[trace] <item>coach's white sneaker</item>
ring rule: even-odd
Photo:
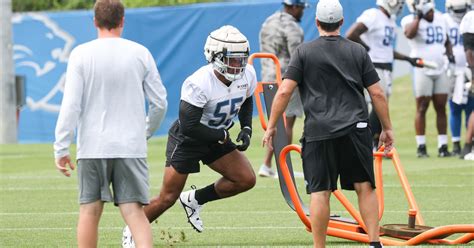
[[[258,175],[262,177],[275,177],[276,173],[269,167],[264,164],[262,164],[258,172]]]
[[[181,193],[179,199],[186,213],[188,220],[188,221],[197,232],[202,232],[203,230],[203,223],[199,216],[201,210],[203,206],[204,205],[199,205],[196,199],[195,198],[195,191],[196,193],[195,186],[193,190],[186,191]]]
[[[474,152],[471,152],[469,153],[464,156],[464,160],[474,160]]]
[[[135,243],[132,237],[132,234],[128,226],[128,224],[123,230],[122,243],[122,247],[125,248],[135,248]]]

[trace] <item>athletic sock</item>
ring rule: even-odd
[[[461,139],[461,137],[455,137],[453,136],[451,140],[452,140],[453,144],[455,142],[459,142]]]
[[[383,245],[379,242],[381,241],[377,241],[375,242],[370,242],[370,248],[383,248]]]
[[[445,133],[444,135],[438,135],[438,148],[439,148],[444,145],[447,145],[448,141],[448,137]]]
[[[195,194],[195,198],[200,206],[210,201],[221,199],[221,197],[219,197],[215,189],[214,184],[210,184],[204,188],[196,190]]]
[[[425,135],[416,135],[416,140],[417,146],[424,145],[426,144],[426,139]]]

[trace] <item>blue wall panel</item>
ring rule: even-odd
[[[241,1],[193,5],[177,7],[163,7],[126,10],[125,27],[123,37],[141,43],[150,50],[156,61],[164,83],[168,91],[169,109],[162,127],[158,130],[157,135],[166,134],[168,127],[177,118],[181,84],[187,76],[206,63],[203,53],[203,48],[207,35],[213,30],[227,24],[235,26],[249,38],[252,53],[258,51],[258,33],[261,25],[267,16],[281,8],[280,0],[262,0],[260,1]],[[75,46],[96,38],[96,31],[93,26],[93,11],[73,11],[71,12],[44,12],[16,14],[13,18],[14,46],[14,57],[17,74],[26,76],[27,86],[27,105],[21,110],[19,126],[19,142],[50,142],[54,140],[54,129],[61,100],[68,55]],[[341,0],[345,10],[345,22],[342,30],[343,34],[362,11],[375,5],[375,1],[363,0]],[[314,22],[316,2],[311,0],[311,7],[306,11],[301,24],[305,32],[305,41],[311,40],[318,36]],[[258,60],[255,69],[260,72]]]

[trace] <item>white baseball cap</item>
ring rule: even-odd
[[[316,8],[316,19],[324,23],[335,23],[340,21],[343,17],[343,9],[339,1],[340,0],[319,0],[319,1]]]

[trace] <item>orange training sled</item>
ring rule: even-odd
[[[378,151],[374,153],[374,168],[379,209],[379,221],[382,217],[384,210],[384,197],[382,171],[382,158],[385,156],[391,159],[398,175],[409,206],[409,225],[386,225],[381,228],[381,236],[386,236],[391,238],[380,238],[381,242],[385,245],[394,245],[398,246],[415,245],[424,243],[437,244],[464,244],[474,240],[474,224],[450,225],[433,228],[424,226],[424,221],[412,192],[396,149],[384,156],[383,147]],[[281,191],[289,206],[294,209],[308,231],[311,231],[308,208],[303,203],[296,188],[290,156],[286,156],[292,151],[302,152],[299,145],[288,145],[288,141],[284,132],[284,118],[280,118],[277,124],[277,133],[273,140],[274,151],[278,170]],[[327,234],[332,236],[365,243],[369,242],[364,223],[359,212],[344,195],[340,190],[332,192],[352,217],[354,220],[334,216],[330,217]],[[255,94],[256,101],[262,128],[266,130],[266,119],[264,115],[260,94],[264,94],[267,114],[270,115],[271,104],[278,86],[281,82],[280,66],[278,60],[273,54],[261,53],[255,53],[250,56],[248,63],[252,64],[255,58],[269,58],[274,61],[276,68],[276,83],[259,82]],[[458,233],[465,234],[455,239],[446,239],[446,237]]]

